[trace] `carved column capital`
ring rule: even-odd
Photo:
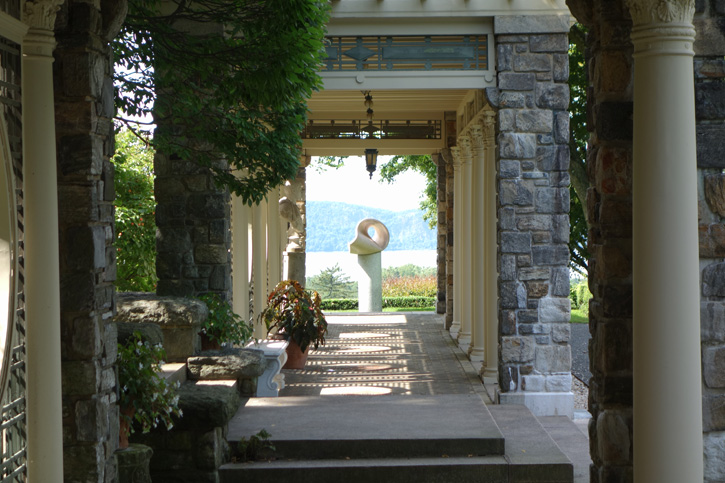
[[[634,47],[634,58],[649,56],[670,55],[685,55],[690,57],[694,55],[693,44],[695,37],[695,30],[692,23],[695,9],[694,0],[626,0],[633,19],[633,26],[631,36]]]
[[[493,145],[495,138],[495,112],[491,111],[486,111],[483,115],[481,122],[484,137],[487,144]]]
[[[458,144],[460,147],[462,162],[464,164],[470,163],[472,158],[472,143],[470,135],[463,135],[458,137]]]
[[[461,147],[457,146],[452,146],[450,150],[452,157],[452,163],[451,163],[454,169],[454,171],[458,171],[462,163]]]
[[[485,140],[484,130],[482,125],[477,123],[478,124],[473,124],[470,128],[470,135],[472,147],[473,155],[478,156],[482,155],[485,144],[486,138]]]
[[[695,12],[695,0],[627,0],[627,4],[632,17],[634,26],[652,24],[691,23]]]
[[[26,0],[23,11],[22,20],[32,28],[53,31],[57,13],[64,0]]]

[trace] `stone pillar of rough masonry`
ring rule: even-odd
[[[500,337],[499,379],[500,401],[504,403],[524,404],[538,415],[573,415],[573,395],[571,391],[570,307],[569,294],[568,248],[569,234],[569,134],[568,41],[569,19],[565,16],[500,16],[494,18],[494,31],[497,48],[497,91],[489,91],[491,104],[498,108],[497,130],[498,152],[498,214]]]
[[[114,184],[113,167],[109,160],[114,152],[113,118],[115,114],[112,52],[109,44],[121,27],[126,11],[126,2],[68,0],[63,3],[55,23],[55,32],[58,45],[55,51],[54,78],[57,160],[58,206],[60,257],[61,340],[63,399],[63,452],[65,481],[115,482],[117,472],[114,454],[118,443],[117,380],[116,376],[117,336],[113,322],[116,272],[114,216]]]
[[[592,415],[589,429],[592,464],[590,478],[592,483],[613,481],[632,482],[632,306],[632,69],[631,19],[624,0],[580,0],[568,2],[578,20],[587,26],[587,62],[590,87],[587,100],[589,116],[587,126],[590,133],[587,154],[587,169],[591,184],[587,192],[589,268],[589,286],[593,296],[589,304],[589,324],[592,337],[589,348],[591,378],[589,382],[589,411]]]
[[[60,482],[63,478],[63,451],[61,371],[61,324],[58,240],[58,214],[54,106],[53,93],[53,50],[55,46],[53,27],[60,1],[27,3],[24,20],[30,27],[23,44],[22,81],[24,132],[24,150],[25,278],[27,374],[27,391],[28,477],[36,481]],[[96,388],[87,388],[94,393]]]
[[[695,93],[697,128],[697,159],[699,179],[699,250],[701,274],[701,304],[700,313],[703,375],[702,390],[703,395],[704,477],[707,482],[725,481],[725,419],[725,262],[725,146],[725,78],[725,33],[719,26],[725,22],[725,0],[715,2],[697,2],[694,23],[697,33],[694,47],[695,53]]]
[[[125,2],[90,3],[70,0],[63,4],[55,22],[57,45],[53,70],[55,106],[55,142],[57,147],[58,237],[60,249],[60,309],[63,399],[63,473],[66,480],[116,481],[116,467],[114,453],[118,443],[118,416],[115,364],[117,346],[115,326],[111,323],[114,309],[116,266],[114,242],[114,196],[113,169],[109,159],[114,150],[113,117],[115,113],[110,42],[118,31],[125,15]],[[45,471],[50,462],[38,461]],[[26,204],[26,219],[32,217]],[[49,290],[42,297],[54,297]],[[31,480],[46,478],[28,475]],[[26,267],[26,280],[32,278]],[[60,475],[49,475],[49,482]],[[43,270],[53,270],[48,265]]]
[[[663,482],[702,481],[703,475],[699,301],[699,284],[697,224],[697,185],[693,64],[695,31],[693,26],[694,0],[665,3],[648,0],[629,1],[633,24],[631,36],[634,49],[633,209],[633,312],[634,442],[634,479],[638,482]],[[663,391],[674,382],[677,386],[677,391]]]

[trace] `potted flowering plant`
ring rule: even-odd
[[[119,402],[121,414],[119,438],[120,438],[119,448],[128,447],[128,437],[138,426],[145,434],[162,423],[168,430],[173,427],[172,416],[181,417],[182,412],[178,405],[179,398],[176,392],[180,382],[170,383],[159,374],[166,353],[160,344],[153,345],[142,339],[141,333],[137,331],[124,343],[118,343],[118,363],[120,394]]]
[[[290,344],[287,349],[288,361],[284,368],[302,368],[306,360],[308,349],[311,344],[316,350],[320,344],[324,345],[327,328],[327,322],[321,310],[321,298],[315,290],[305,290],[297,281],[287,280],[279,283],[268,297],[267,306],[260,316],[266,325],[268,332],[289,341]]]
[[[219,349],[223,343],[229,343],[242,346],[246,344],[251,338],[253,334],[253,327],[242,319],[242,317],[235,313],[229,303],[221,298],[218,294],[212,293],[207,293],[198,298],[207,305],[209,311],[209,315],[206,321],[203,325],[200,333],[202,337],[202,350],[215,349]]]

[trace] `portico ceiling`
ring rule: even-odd
[[[393,118],[400,119],[429,119],[433,112],[437,119],[443,119],[443,111],[455,111],[459,106],[469,91],[465,89],[421,89],[419,90],[376,90],[370,91],[374,102],[373,110],[375,119]],[[308,103],[311,119],[327,119],[339,117],[351,119],[365,119],[364,95],[361,90],[323,90],[314,94]]]
[[[455,112],[469,93],[469,89],[418,89],[404,90],[391,89],[371,91],[375,121],[390,120],[423,120],[444,121],[446,112]],[[415,154],[432,154],[445,146],[445,122],[443,128],[441,139],[396,139],[392,140],[368,139],[305,139],[303,145],[306,155],[316,156],[329,155],[362,155],[365,148],[377,148],[380,155]],[[361,90],[325,90],[315,93],[308,102],[309,118],[313,120],[335,120],[339,122],[354,120],[366,120],[366,108],[364,104],[364,95]]]

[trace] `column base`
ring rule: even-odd
[[[453,321],[453,322],[449,330],[450,335],[452,339],[457,340],[457,338],[461,328],[460,321]]]
[[[461,332],[459,332],[457,340],[459,348],[466,353],[468,353],[471,342],[471,335],[469,332],[468,334]]]
[[[484,379],[496,381],[497,384],[498,378],[498,371],[497,367],[494,367],[490,368],[486,366],[485,366],[482,372],[482,376]]]
[[[483,348],[471,347],[469,353],[468,352],[469,359],[470,361],[475,362],[483,362],[484,360],[484,350]]]
[[[498,399],[500,404],[518,404],[526,406],[535,416],[566,416],[573,420],[574,414],[574,396],[572,392],[558,393],[536,392],[528,392],[516,391],[518,392],[498,393]]]

